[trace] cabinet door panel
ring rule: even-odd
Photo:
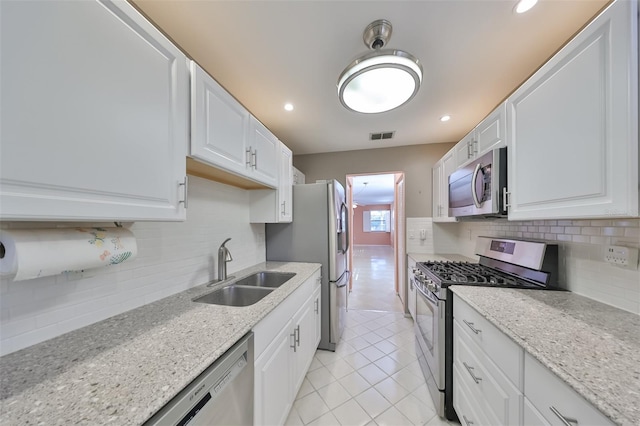
[[[492,113],[479,124],[476,129],[476,158],[491,150],[506,146],[506,104],[502,103],[499,107],[495,109]]]
[[[241,174],[247,174],[247,159],[246,147],[249,128],[249,112],[200,67],[193,60],[191,64],[192,82],[192,138],[190,156],[233,172]]]
[[[184,208],[179,204],[182,194],[178,186],[185,176],[184,157],[187,143],[188,81],[186,57],[126,2],[2,2],[1,22],[2,34],[2,122],[0,154],[2,218],[34,220],[153,220],[176,220],[184,218]]]
[[[251,117],[251,140],[250,145],[253,152],[253,173],[255,179],[269,186],[273,187],[277,187],[278,171],[278,152],[280,145],[279,140],[261,123],[253,117]]]
[[[633,49],[632,39],[637,36],[637,2],[616,2],[546,64],[510,98],[508,107],[510,132],[509,161],[510,219],[561,218],[621,216],[636,216],[638,212],[638,134],[637,47]]]
[[[293,350],[291,346],[293,340],[290,334],[293,328],[290,320],[278,336],[274,340],[271,346],[265,350],[261,357],[255,363],[255,411],[254,422],[258,425],[277,425],[284,424],[292,405],[294,397],[291,396],[292,376],[291,366]]]

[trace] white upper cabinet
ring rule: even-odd
[[[456,168],[465,164],[475,157],[473,150],[475,146],[475,128],[470,132],[460,141],[454,146]]]
[[[270,223],[291,222],[293,218],[292,203],[293,168],[292,163],[292,151],[285,145],[278,140],[278,162],[279,166],[277,180],[278,184],[277,189],[253,190],[250,193],[250,223]]]
[[[456,168],[456,151],[455,147],[442,157],[442,159],[438,161],[432,170],[433,176],[433,213],[432,217],[434,222],[447,222],[456,221],[456,218],[449,216],[449,196],[448,177]]]
[[[479,157],[492,150],[503,147],[507,145],[506,136],[506,102],[503,102],[482,121],[476,128],[474,157]]]
[[[250,166],[251,159],[247,151],[248,146],[250,113],[195,62],[191,60],[191,142],[190,157],[237,174],[245,174]]]
[[[278,183],[278,160],[280,145],[280,141],[260,122],[252,115],[250,121],[251,125],[250,140],[248,150],[251,159],[250,164],[250,171],[255,176],[252,178],[272,187],[276,187]]]
[[[185,159],[188,140],[188,69],[185,55],[126,2],[96,1],[57,2],[1,1],[0,24],[2,42],[0,164],[0,219],[5,220],[51,220],[96,221],[185,220],[186,178]]]
[[[256,119],[234,98],[196,63],[191,61],[191,139],[190,156],[200,162],[270,187],[277,187],[277,152],[279,145],[278,139]]]
[[[506,102],[504,102],[495,109],[479,124],[460,141],[455,147],[455,161],[456,167],[462,166],[474,159],[494,149],[506,146]]]
[[[612,4],[542,67],[509,98],[507,107],[509,140],[508,150],[509,220],[557,218],[587,218],[638,216],[638,7],[636,1],[618,1]]]

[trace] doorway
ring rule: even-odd
[[[349,300],[349,308],[354,309],[389,311],[406,313],[405,252],[404,172],[381,172],[366,174],[354,174],[346,176],[346,195],[348,203],[351,228],[350,237],[349,268],[352,272],[349,284],[350,291]]]

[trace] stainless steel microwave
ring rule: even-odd
[[[453,172],[448,178],[449,186],[449,215],[456,217],[471,217],[475,216],[490,217],[504,217],[507,213],[504,198],[507,186],[507,170],[506,147],[496,149],[489,152]]]

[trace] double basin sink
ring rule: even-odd
[[[249,275],[234,282],[229,285],[195,299],[194,302],[220,305],[241,307],[251,305],[259,301],[280,286],[297,274],[293,273],[275,272],[267,271],[263,271]]]

